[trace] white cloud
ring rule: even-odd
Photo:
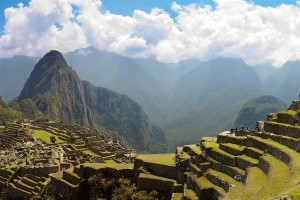
[[[300,59],[300,5],[281,5],[277,7],[263,7],[244,0],[215,0],[216,7],[193,4],[188,6],[182,6],[175,3],[172,6],[173,11],[177,14],[174,20],[168,13],[160,9],[154,9],[149,13],[141,11],[135,11],[131,17],[116,15],[102,9],[102,4],[100,0],[31,0],[30,4],[26,6],[19,4],[17,8],[7,8],[5,12],[6,22],[4,33],[0,38],[0,57],[8,57],[16,54],[39,55],[55,48],[64,52],[92,45],[105,50],[117,52],[127,56],[140,57],[155,56],[158,60],[172,62],[193,58],[199,58],[205,60],[221,56],[226,57],[238,57],[253,65],[267,63],[279,66],[288,61]]]

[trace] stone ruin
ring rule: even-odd
[[[74,166],[78,166],[84,163],[102,163],[109,158],[119,163],[126,163],[134,161],[135,152],[130,148],[126,147],[126,145],[118,140],[100,133],[96,130],[83,127],[76,125],[57,123],[44,123],[32,124],[23,122],[7,124],[4,129],[0,132],[0,182],[1,197],[5,199],[28,199],[38,197],[45,192],[45,187],[50,181],[50,174],[61,172],[66,180],[73,180],[64,170],[72,169]],[[38,139],[34,138],[31,134],[32,130],[43,130],[54,135],[65,142],[56,144],[48,144]],[[87,150],[94,152],[94,156],[84,152]],[[70,138],[74,139],[70,143]],[[88,140],[93,137],[92,141]]]

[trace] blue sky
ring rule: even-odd
[[[103,0],[103,8],[115,14],[128,15],[132,15],[133,11],[138,9],[143,10],[147,12],[156,7],[161,8],[167,11],[172,15],[170,8],[170,6],[174,0]],[[5,8],[12,7],[16,7],[18,3],[22,2],[23,4],[27,5],[30,0],[1,0],[0,7],[0,34],[3,31],[5,22],[4,12]],[[253,0],[251,1],[259,5],[266,6],[275,6],[279,5],[283,3],[288,4],[295,4],[297,0]],[[213,0],[176,0],[177,4],[186,5],[193,3],[202,4],[207,4],[214,5]]]

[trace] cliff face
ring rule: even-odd
[[[57,51],[49,51],[38,63],[35,67],[21,92],[18,100],[19,104],[27,99],[31,99],[42,113],[53,120],[62,120],[68,122],[73,122],[98,128],[103,127],[114,135],[120,137],[127,142],[140,151],[146,151],[155,152],[158,150],[166,151],[166,139],[162,131],[158,132],[154,126],[149,122],[148,118],[139,105],[126,96],[117,93],[104,88],[96,87],[85,81],[81,81],[75,72],[68,66],[61,53]],[[156,144],[163,145],[157,150]]]

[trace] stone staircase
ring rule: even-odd
[[[23,176],[17,176],[10,181],[7,188],[5,192],[6,196],[11,199],[29,199],[37,196],[40,194],[46,183],[45,183],[47,179],[46,177],[36,176],[31,174],[27,174]]]

